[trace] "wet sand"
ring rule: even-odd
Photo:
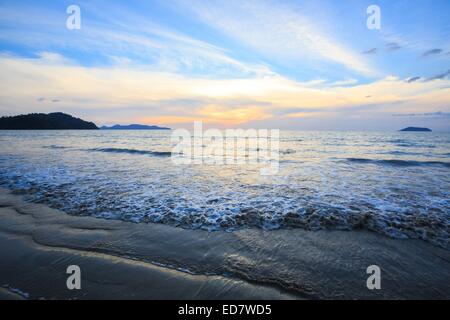
[[[270,231],[247,229],[230,233],[189,230],[158,224],[137,224],[121,221],[71,216],[43,205],[24,202],[21,197],[0,188],[0,299],[259,299],[450,299],[450,251],[419,240],[397,240],[366,231],[306,231],[297,229]],[[66,289],[66,268],[70,265],[80,265],[82,276],[82,290],[71,290]],[[366,267],[375,264],[381,267],[382,273],[381,290],[368,290],[366,286]]]

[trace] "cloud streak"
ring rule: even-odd
[[[412,77],[405,80],[407,83],[411,83],[419,80],[422,78],[419,76],[414,76],[416,77]]]
[[[422,54],[423,57],[427,57],[435,55],[438,55],[442,53],[444,51],[441,49],[432,49],[427,51]]]
[[[180,0],[176,2],[154,1],[80,1],[82,12],[82,29],[72,33],[65,28],[66,13],[61,4],[5,1],[0,4],[0,46],[12,53],[0,52],[0,113],[11,114],[30,112],[65,111],[102,123],[114,123],[118,121],[156,123],[173,127],[196,120],[228,126],[258,122],[283,124],[286,119],[315,118],[318,124],[325,118],[389,117],[394,113],[448,112],[450,83],[447,69],[447,45],[442,39],[446,33],[430,32],[442,25],[433,21],[424,31],[401,28],[408,19],[397,16],[396,23],[383,25],[383,32],[368,31],[365,27],[365,17],[352,5],[341,2],[276,1],[271,0],[227,1]],[[415,14],[425,16],[419,9]],[[421,59],[424,54],[431,59]]]
[[[446,112],[438,111],[436,112],[418,113],[400,114],[394,114],[394,116],[403,117],[450,117],[450,112]]]
[[[385,47],[388,52],[393,52],[398,50],[402,48],[397,42],[389,42],[391,43],[387,43]]]
[[[20,9],[2,8],[0,16],[0,23],[14,23],[15,28],[0,28],[0,40],[7,41],[34,47],[36,51],[55,51],[55,48],[71,51],[79,56],[98,56],[97,60],[105,64],[115,64],[119,62],[126,64],[144,64],[158,71],[169,71],[190,74],[207,74],[217,77],[228,77],[232,75],[240,77],[259,75],[270,75],[274,73],[265,65],[252,62],[242,62],[230,56],[225,49],[185,35],[169,28],[152,22],[146,17],[119,6],[109,3],[104,5],[108,8],[108,15],[102,14],[103,8],[99,8],[91,3],[83,3],[82,8],[91,14],[101,16],[98,20],[83,16],[83,27],[78,33],[70,33],[63,25],[59,25],[54,21],[62,21],[66,18],[65,11],[57,12],[32,6],[25,6]]]
[[[289,59],[295,60],[302,59],[320,59],[341,65],[349,69],[365,75],[372,75],[376,73],[359,55],[334,39],[326,35],[317,24],[302,14],[294,7],[278,5],[265,1],[250,1],[242,2],[214,1],[210,2],[198,1],[183,1],[184,7],[195,14],[201,21],[230,36],[253,49],[284,60]]]
[[[448,77],[449,75],[450,77],[450,69],[445,72],[440,74],[438,74],[427,79],[426,81],[431,81],[444,79]]]
[[[346,83],[353,83],[351,87],[333,84],[323,84],[320,89],[279,76],[238,79],[228,79],[192,78],[169,72],[159,72],[142,66],[124,67],[119,65],[107,67],[87,67],[68,62],[64,57],[48,53],[36,59],[12,57],[4,55],[0,57],[0,97],[2,113],[21,113],[41,111],[54,111],[51,101],[57,98],[42,100],[38,97],[58,97],[58,111],[76,110],[89,115],[91,119],[103,124],[109,117],[99,110],[118,110],[114,114],[124,119],[130,110],[134,110],[128,121],[172,125],[197,120],[229,126],[260,120],[266,120],[281,116],[296,117],[304,117],[310,115],[345,113],[356,107],[360,110],[365,106],[371,105],[382,106],[392,113],[394,108],[401,112],[403,102],[409,111],[421,112],[447,104],[450,89],[441,89],[443,85],[450,86],[450,81],[442,79],[430,82],[420,82],[408,83],[395,77],[388,77],[373,83],[357,85],[351,78]],[[372,96],[368,104],[366,96]],[[303,107],[298,107],[299,101]]]
[[[372,48],[370,49],[369,49],[365,51],[361,52],[364,54],[373,55],[371,54],[375,54],[379,51],[378,50],[377,48]]]

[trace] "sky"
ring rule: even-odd
[[[192,126],[193,121],[203,121],[205,127],[271,128],[301,130],[397,130],[407,126],[425,126],[437,131],[450,131],[450,1],[446,0],[344,0],[282,1],[260,0],[236,1],[232,0],[62,1],[55,0],[19,1],[0,0],[0,116],[36,112],[65,112],[102,125],[138,123],[162,125],[177,128]],[[66,25],[69,5],[77,5],[80,9],[80,29],[70,30]],[[368,10],[369,5],[377,5],[381,11],[380,29],[367,28]]]

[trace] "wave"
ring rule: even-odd
[[[395,151],[389,151],[387,152],[382,152],[382,154],[397,155],[402,155],[400,156],[407,155],[422,155],[422,153],[414,152]]]
[[[441,165],[450,168],[450,162],[430,161],[417,161],[409,160],[387,159],[376,159],[356,158],[347,158],[346,160],[350,162],[361,163],[377,164],[386,165],[401,166],[405,167],[412,166],[435,165]]]
[[[288,149],[286,150],[280,150],[280,154],[286,155],[291,154],[297,153],[296,152],[296,151],[292,149]]]
[[[69,149],[70,147],[61,146],[55,145],[52,145],[48,146],[43,146],[43,148],[50,149]]]
[[[410,141],[403,139],[389,139],[391,140],[386,140],[387,143],[407,143]],[[379,141],[375,141],[373,142],[377,142]]]
[[[89,149],[89,151],[99,152],[114,153],[136,154],[141,155],[148,155],[162,157],[170,157],[172,153],[170,152],[153,151],[147,150],[125,149],[127,148],[95,148],[93,149]]]

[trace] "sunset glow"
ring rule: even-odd
[[[230,2],[215,1],[210,6],[194,1],[177,1],[177,7],[159,2],[123,7],[119,4],[81,2],[83,17],[81,30],[67,30],[62,23],[68,14],[52,3],[37,10],[33,2],[4,1],[1,5],[0,25],[6,26],[14,18],[14,27],[1,28],[0,85],[1,113],[8,114],[60,111],[69,112],[102,124],[143,122],[177,127],[198,120],[226,127],[240,125],[294,129],[364,129],[396,129],[406,123],[432,126],[438,130],[448,130],[450,93],[450,82],[448,78],[449,48],[448,20],[437,13],[450,8],[445,0],[433,7],[437,16],[427,25],[434,37],[424,37],[419,30],[404,35],[409,12],[392,10],[383,20],[383,29],[374,31],[367,29],[364,5],[348,6],[338,14],[332,11],[319,11],[320,22],[309,18],[319,4],[315,2],[286,2],[279,7],[270,1]],[[418,2],[411,14],[425,16],[429,14]],[[352,39],[346,39],[344,27],[353,29]],[[334,7],[334,3],[325,0],[328,7]],[[356,116],[356,121],[343,121]],[[391,3],[385,2],[383,6],[389,8]],[[411,2],[403,2],[406,8]],[[108,14],[99,18],[101,12]]]

